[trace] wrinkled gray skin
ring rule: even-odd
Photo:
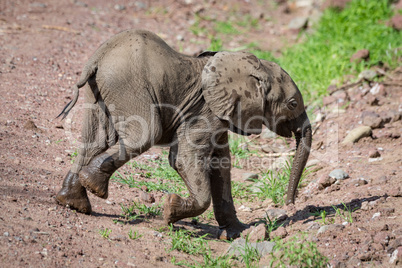
[[[65,117],[78,100],[78,89],[89,83],[85,90],[86,107],[82,134],[83,144],[75,163],[65,178],[61,189],[56,197],[59,204],[66,205],[83,213],[92,213],[86,189],[102,198],[107,198],[109,177],[120,167],[132,158],[141,154],[154,145],[170,145],[169,161],[172,167],[181,175],[191,195],[186,199],[174,194],[169,194],[164,205],[164,220],[169,224],[184,218],[198,216],[208,208],[212,200],[215,216],[220,228],[219,239],[229,239],[237,237],[247,226],[241,223],[237,218],[231,194],[230,157],[228,145],[228,129],[244,135],[261,132],[262,123],[281,136],[291,137],[293,132],[297,140],[297,151],[293,163],[287,197],[287,204],[294,203],[297,185],[309,155],[311,143],[311,129],[300,92],[288,74],[275,63],[262,60],[247,52],[206,52],[197,57],[191,57],[179,54],[153,33],[140,30],[129,30],[116,35],[103,44],[88,61],[74,90],[74,98],[61,113]]]

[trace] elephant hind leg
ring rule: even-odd
[[[87,166],[83,167],[79,174],[79,179],[82,185],[88,190],[97,196],[106,199],[108,196],[108,191],[109,179],[113,173],[131,159],[139,155],[149,149],[157,140],[161,135],[160,128],[156,127],[153,129],[158,131],[150,132],[146,125],[138,126],[138,121],[132,120],[134,121],[117,123],[116,128],[118,133],[119,139],[117,143],[104,152],[93,158]],[[159,122],[156,118],[154,122]]]
[[[116,135],[110,125],[109,119],[104,111],[99,105],[86,103],[87,106],[84,113],[84,122],[82,130],[82,145],[71,169],[66,176],[63,182],[61,190],[56,194],[56,201],[61,205],[69,207],[83,213],[90,214],[91,212],[91,205],[87,195],[86,189],[82,185],[79,180],[79,173],[83,166],[87,166],[91,159],[105,151],[115,139]]]
[[[90,214],[92,210],[86,191],[79,181],[77,173],[72,173],[70,170],[64,179],[62,189],[57,193],[56,200],[60,205],[67,206],[72,209],[74,209],[82,213]]]

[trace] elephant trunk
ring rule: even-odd
[[[295,119],[294,124],[293,131],[295,135],[296,141],[296,147],[297,147],[289,180],[286,204],[294,204],[296,192],[300,179],[309,156],[312,142],[312,131],[310,123],[306,113],[304,112],[302,115]]]

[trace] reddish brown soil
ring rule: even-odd
[[[78,144],[81,121],[81,110],[78,104],[71,119],[62,121],[55,118],[72,96],[71,86],[76,82],[85,62],[100,44],[114,34],[129,28],[144,28],[158,33],[174,48],[191,55],[206,49],[209,43],[208,36],[195,36],[189,30],[196,12],[223,20],[231,16],[233,10],[257,17],[262,13],[272,21],[261,20],[262,27],[226,41],[225,46],[233,48],[255,41],[263,48],[277,51],[284,45],[295,42],[297,34],[285,30],[287,23],[298,12],[284,13],[285,6],[257,6],[244,1],[230,1],[217,4],[187,4],[183,1],[143,1],[147,8],[141,8],[138,1],[119,1],[126,9],[118,11],[110,1],[6,1],[0,3],[0,86],[1,94],[0,119],[0,258],[2,265],[43,267],[82,266],[133,266],[137,267],[174,266],[169,262],[173,256],[183,260],[202,260],[202,256],[194,257],[175,251],[168,253],[169,239],[165,234],[158,236],[158,228],[163,227],[162,218],[156,218],[134,224],[120,225],[112,222],[121,214],[120,203],[127,204],[139,197],[141,191],[115,182],[111,183],[108,201],[90,196],[94,212],[90,216],[77,213],[57,205],[54,198],[70,165],[71,156]],[[350,174],[350,179],[322,190],[316,189],[314,182],[301,189],[295,206],[286,208],[290,219],[284,224],[289,236],[305,230],[316,218],[310,214],[343,203],[354,206],[353,223],[347,225],[342,231],[319,235],[312,231],[310,237],[333,264],[341,262],[348,266],[387,267],[392,247],[402,236],[401,161],[402,157],[401,120],[385,124],[384,128],[374,129],[373,138],[365,138],[352,145],[340,145],[347,132],[360,124],[362,111],[369,110],[378,113],[392,111],[401,113],[401,73],[394,73],[385,86],[387,96],[379,95],[379,104],[372,107],[372,93],[361,94],[366,88],[347,90],[351,99],[347,108],[337,113],[332,112],[336,105],[330,104],[321,109],[326,118],[322,123],[314,124],[314,128],[318,128],[314,136],[313,151],[310,159],[318,159],[320,169],[307,177],[309,182],[327,175],[332,169],[341,168]],[[261,202],[244,204],[252,208],[253,212],[238,212],[239,218],[247,224],[264,215],[264,209],[273,205],[261,199]],[[202,233],[215,233],[216,222],[195,229],[187,219],[177,225]],[[210,245],[216,256],[226,251],[228,244],[211,238]],[[369,151],[380,148],[382,160],[369,163]],[[128,240],[129,229],[137,230],[143,236],[137,240]],[[102,238],[98,230],[107,228],[113,229],[109,240]],[[233,169],[234,180],[239,180],[242,170]],[[368,184],[356,186],[358,178],[364,178]],[[368,209],[362,205],[365,201],[373,201]],[[265,144],[272,141],[257,139],[257,144]],[[340,219],[329,212],[329,217],[340,223]],[[152,149],[151,153],[159,153],[160,149]],[[381,216],[372,218],[379,211]],[[370,90],[373,84],[364,86]],[[158,202],[161,195],[156,193]],[[268,262],[264,258],[260,264]]]

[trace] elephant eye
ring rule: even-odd
[[[297,109],[296,108],[298,104],[296,100],[294,99],[290,99],[287,104],[287,107],[291,110]]]

